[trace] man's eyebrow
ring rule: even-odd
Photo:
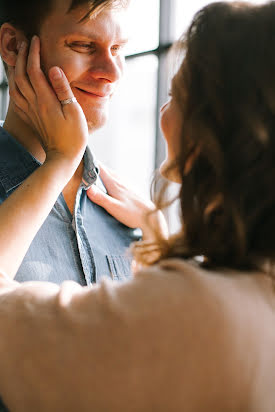
[[[68,33],[68,36],[83,37],[88,38],[90,41],[95,42],[101,42],[102,40],[102,38],[95,33],[91,34],[91,33],[78,32],[74,32],[72,33]],[[114,40],[114,43],[118,43],[124,45],[126,45],[129,41],[129,39],[127,38],[118,38]]]

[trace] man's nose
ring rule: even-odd
[[[93,77],[99,80],[105,80],[111,83],[117,82],[121,77],[123,73],[124,66],[123,59],[119,59],[117,56],[113,56],[111,52],[104,52],[94,60],[91,66],[90,71]]]

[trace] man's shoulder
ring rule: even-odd
[[[11,135],[2,127],[0,127],[0,183],[4,191],[7,196],[31,174],[39,165],[35,158]],[[3,126],[3,120],[2,123]]]
[[[14,153],[16,154],[24,151],[24,149],[16,140],[12,135],[3,128],[3,121],[1,121],[0,124],[0,165],[9,163],[9,162],[13,161],[14,157]]]

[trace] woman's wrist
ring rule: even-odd
[[[41,165],[45,168],[50,169],[64,176],[65,180],[66,178],[70,179],[72,177],[80,163],[82,159],[83,155],[83,154],[78,155],[80,156],[75,156],[73,157],[67,156],[62,153],[56,152],[51,151],[46,154],[46,159],[43,165]]]
[[[45,163],[46,161],[55,162],[61,162],[68,165],[68,167],[77,167],[79,164],[83,156],[85,149],[81,150],[82,151],[79,150],[76,154],[75,152],[69,153],[65,153],[61,151],[57,150],[51,150],[46,152],[46,158]]]

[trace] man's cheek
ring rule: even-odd
[[[48,75],[48,71],[49,71],[46,66],[44,61],[41,57],[40,64],[40,66],[47,79],[49,80]]]
[[[50,54],[43,53],[43,48],[41,51],[41,65],[43,72],[47,75],[51,67],[56,66],[60,67],[64,72],[67,78],[70,82],[78,78],[83,72],[83,62],[80,55],[79,57],[76,53],[71,53],[66,50],[55,50],[54,52],[52,48],[48,49],[53,51]]]
[[[84,67],[83,61],[78,57],[76,57],[73,59],[60,60],[59,66],[64,72],[69,82],[69,83],[76,80],[80,78],[83,73],[85,73],[85,65]]]

